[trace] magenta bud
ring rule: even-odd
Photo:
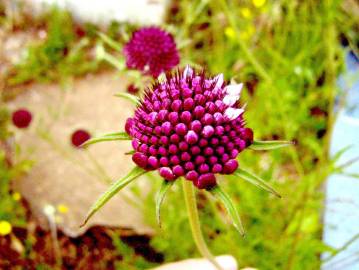
[[[143,153],[137,152],[132,155],[132,159],[138,166],[142,168],[146,168],[148,159],[147,158]]]
[[[190,122],[192,117],[191,118],[191,113],[189,111],[185,111],[181,113],[181,121],[185,123],[189,123]]]
[[[132,135],[132,128],[134,124],[134,122],[135,122],[133,118],[128,118],[126,121],[125,125],[125,129],[126,133],[130,135],[131,137]]]
[[[203,156],[200,155],[196,156],[195,160],[195,164],[199,165],[205,162],[205,160],[204,156]]]
[[[221,158],[222,162],[224,163],[228,161],[230,159],[228,154],[223,154]]]
[[[222,155],[225,153],[225,148],[222,146],[218,146],[216,149],[216,153],[221,156]]]
[[[176,178],[172,171],[169,167],[162,167],[159,169],[159,173],[164,179],[169,180],[174,180]]]
[[[160,148],[159,146],[158,153],[158,154],[162,156],[166,156],[167,155],[167,151],[166,148],[161,146]]]
[[[144,154],[146,154],[148,150],[148,146],[145,144],[143,144],[139,146],[138,150]]]
[[[169,161],[168,158],[164,157],[161,157],[159,163],[160,161],[160,165],[163,166],[168,166],[169,165]]]
[[[222,136],[224,133],[224,128],[221,126],[216,126],[215,130],[215,134],[218,136]]]
[[[168,149],[168,152],[172,154],[176,154],[178,150],[177,146],[173,144],[171,144]]]
[[[233,149],[230,154],[230,156],[233,160],[234,159],[238,156],[239,152],[237,149]]]
[[[243,137],[246,142],[246,146],[248,146],[252,144],[253,142],[253,133],[252,129],[249,128],[245,128],[243,132]]]
[[[196,171],[192,170],[188,172],[185,177],[186,179],[192,181],[196,181],[198,178],[198,173]]]
[[[238,168],[238,164],[237,160],[233,159],[231,159],[227,161],[224,165],[223,172],[226,174],[231,174]]]
[[[156,145],[158,142],[158,138],[155,136],[151,136],[150,139],[150,143],[154,145]]]
[[[192,146],[190,150],[193,156],[194,155],[198,155],[201,151],[201,149],[197,146]]]
[[[183,166],[177,165],[173,167],[173,173],[177,176],[183,176],[185,172],[183,168],[181,167]]]
[[[200,121],[198,120],[194,120],[191,124],[191,129],[197,133],[199,133],[202,129],[202,125]]]
[[[202,131],[202,135],[206,138],[207,138],[211,137],[214,133],[214,128],[212,126],[208,125],[204,127]]]
[[[180,111],[182,106],[182,101],[180,100],[175,100],[172,102],[171,109],[174,111]]]
[[[195,104],[193,99],[191,98],[186,98],[184,101],[184,110],[185,110],[189,111],[193,109],[194,105]]]
[[[181,160],[184,161],[189,161],[191,158],[190,154],[187,152],[185,152],[181,154]]]
[[[198,140],[198,136],[193,130],[189,130],[186,135],[185,138],[186,142],[189,144],[195,144]]]
[[[166,135],[169,135],[172,129],[172,126],[170,122],[169,121],[165,121],[167,122],[162,123],[161,128],[162,126],[162,133]]]
[[[188,144],[186,142],[182,141],[179,143],[179,149],[182,151],[186,151],[188,148]]]
[[[211,140],[211,144],[214,145],[218,145],[219,143],[219,139],[217,138],[212,138]]]
[[[201,122],[206,125],[211,125],[213,122],[213,116],[211,114],[207,113],[202,117]]]
[[[209,189],[215,186],[216,184],[216,179],[214,175],[215,174],[209,173],[205,173],[207,174],[200,175],[197,180],[194,180],[194,183],[197,188],[202,189]]]
[[[176,155],[174,155],[170,157],[170,163],[173,165],[178,165],[180,162],[180,160],[178,156]]]
[[[201,140],[200,138],[199,145],[200,147],[204,147],[208,145],[208,141],[207,140],[202,138]]]
[[[162,121],[166,120],[168,113],[168,111],[166,110],[160,110],[158,113],[157,118],[158,116],[158,120],[162,122]]]
[[[224,120],[224,119],[223,115],[219,112],[215,112],[217,113],[214,113],[213,117],[216,124],[222,124]]]
[[[201,164],[199,167],[199,172],[203,174],[204,173],[205,173],[209,172],[209,168],[210,169],[208,165],[206,164]]]
[[[170,140],[172,143],[176,143],[177,144],[180,140],[180,138],[178,134],[173,134],[170,136]]]
[[[206,147],[203,152],[205,154],[203,155],[209,156],[213,154],[214,152],[212,148],[210,147]]]
[[[205,113],[205,109],[201,106],[196,106],[193,112],[195,117],[197,118],[201,118],[204,114]]]
[[[148,158],[148,162],[147,162],[150,167],[154,169],[157,169],[159,165],[159,162],[157,158],[153,156],[151,156]]]
[[[157,153],[157,149],[156,146],[152,145],[149,147],[149,151],[150,155],[155,156],[156,156],[158,152]]]
[[[173,125],[176,125],[178,122],[179,117],[177,112],[171,112],[170,114],[169,112],[168,119]]]
[[[164,136],[161,136],[160,140],[160,144],[165,145],[167,145],[169,141],[168,137]]]
[[[131,141],[132,147],[136,150],[137,150],[140,144],[140,143],[138,139],[134,139]]]
[[[195,166],[192,162],[186,162],[185,164],[185,168],[187,171],[194,170]]]
[[[160,126],[156,126],[154,129],[154,133],[157,135],[161,135],[162,131],[161,127]]]
[[[187,131],[187,128],[185,124],[181,123],[180,123],[176,125],[175,130],[177,134],[182,135],[186,135]]]
[[[212,168],[212,172],[214,173],[218,173],[222,172],[222,165],[221,165],[217,163],[218,164],[214,164]]]
[[[156,112],[152,112],[148,115],[148,119],[151,124],[154,125],[157,123],[157,117],[158,113]]]
[[[217,163],[218,162],[218,158],[215,156],[211,156],[209,159],[209,163],[212,165]]]

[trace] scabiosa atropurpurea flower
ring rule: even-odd
[[[212,78],[207,78],[204,72],[198,74],[188,66],[184,71],[170,76],[163,82],[156,82],[151,89],[146,91],[143,99],[135,112],[135,117],[127,119],[126,132],[133,138],[132,143],[135,152],[132,157],[133,161],[140,167],[146,170],[159,170],[160,175],[166,180],[171,181],[183,176],[188,180],[193,181],[194,185],[200,189],[211,188],[216,185],[215,174],[231,174],[238,168],[237,155],[253,142],[253,133],[251,129],[245,127],[245,122],[243,118],[244,109],[240,107],[239,100],[242,84],[228,85],[224,82],[222,74]]]
[[[145,27],[134,32],[130,41],[125,46],[123,51],[126,58],[126,64],[128,68],[139,70],[156,78],[160,73],[169,71],[174,67],[179,64],[179,54],[173,36],[169,33],[157,27]]]
[[[116,96],[123,97],[137,104],[134,116],[127,119],[125,126],[125,132],[115,132],[91,139],[84,145],[88,145],[103,141],[126,140],[132,140],[133,152],[132,159],[136,165],[131,172],[114,183],[95,203],[90,210],[83,225],[113,196],[126,185],[149,171],[158,170],[160,175],[164,179],[156,200],[156,216],[160,224],[160,207],[167,190],[181,177],[186,178],[182,182],[186,205],[192,231],[197,246],[201,254],[209,260],[219,269],[221,269],[208,250],[201,234],[201,230],[199,225],[194,186],[200,189],[206,189],[214,195],[223,203],[237,230],[243,235],[244,230],[238,214],[232,201],[216,181],[216,174],[229,174],[237,176],[280,197],[281,196],[262,179],[240,168],[236,159],[239,153],[248,147],[254,150],[268,150],[290,145],[288,141],[269,141],[265,142],[253,140],[253,131],[245,125],[243,117],[244,109],[239,102],[242,84],[227,84],[224,80],[222,73],[214,77],[209,77],[203,72],[197,72],[188,66],[184,69],[172,74],[167,74],[165,78],[159,78],[145,92],[142,99],[127,93],[120,93]]]
[[[19,109],[12,113],[12,121],[14,125],[18,128],[27,128],[30,124],[32,120],[32,114],[26,109]]]
[[[74,147],[79,147],[85,142],[91,138],[91,135],[86,130],[82,129],[77,129],[79,130],[74,131],[71,136],[71,142]]]

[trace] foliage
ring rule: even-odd
[[[82,29],[74,24],[70,15],[68,12],[54,8],[42,18],[47,24],[47,35],[45,39],[35,42],[27,48],[25,55],[21,61],[9,73],[7,77],[7,85],[12,86],[32,81],[43,82],[56,81],[63,82],[74,76],[78,76],[98,69],[98,63],[91,55],[91,48],[93,40],[86,36],[86,29]],[[87,26],[88,31],[93,33],[93,28]]]

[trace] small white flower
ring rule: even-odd
[[[235,96],[227,95],[223,98],[223,103],[227,105],[228,106],[232,106],[236,103],[239,98],[239,96]]]
[[[239,117],[244,111],[242,108],[234,108],[230,107],[226,109],[224,114],[231,120],[233,120]]]
[[[224,90],[225,90],[228,95],[233,96],[238,96],[239,98],[242,89],[243,87],[243,83],[239,83],[241,84],[231,85],[226,86]]]
[[[188,65],[187,65],[184,70],[183,77],[184,75],[184,79],[185,78],[192,76],[193,72],[193,69]]]
[[[219,88],[223,85],[224,79],[224,77],[222,73],[220,74],[218,74],[215,78],[214,76],[213,81],[217,82],[216,83],[215,88]]]

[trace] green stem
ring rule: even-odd
[[[214,257],[209,250],[206,244],[201,231],[198,213],[195,194],[193,184],[192,182],[182,179],[183,188],[186,206],[187,208],[189,220],[193,237],[196,245],[199,251],[202,256],[210,261],[218,270],[222,270],[221,266],[217,263]]]

